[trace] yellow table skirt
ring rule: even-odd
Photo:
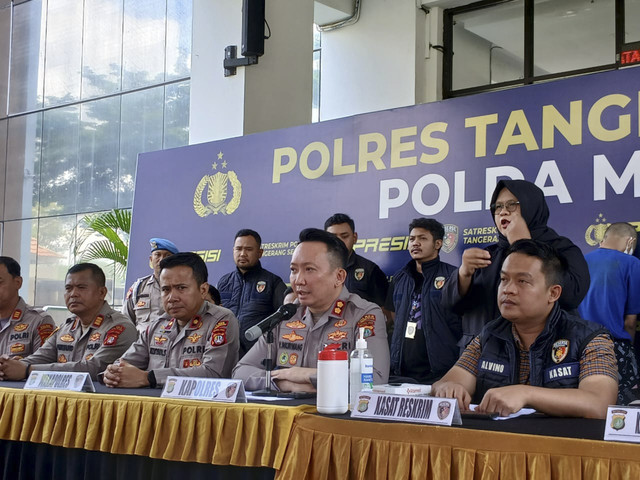
[[[563,480],[590,479],[640,479],[640,445],[488,431],[398,423],[383,423],[345,420],[302,414],[296,419],[281,470],[276,475],[277,479],[435,479],[485,479],[526,480],[555,478]]]
[[[293,407],[258,404],[226,404],[125,395],[65,392],[42,392],[5,388],[0,388],[0,439],[39,443],[119,454],[131,454],[166,460],[242,466],[280,467],[295,417],[304,411],[315,411],[314,407],[305,406]]]

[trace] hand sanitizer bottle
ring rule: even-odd
[[[356,347],[352,352],[350,358],[350,375],[349,392],[350,410],[357,408],[358,398],[359,391],[366,390],[371,391],[373,387],[373,358],[371,354],[367,349],[367,343],[364,337],[364,327],[359,328],[359,337],[356,343]]]

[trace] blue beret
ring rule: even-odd
[[[170,252],[173,254],[177,254],[179,251],[174,243],[166,239],[160,238],[152,238],[149,240],[151,247],[151,252],[158,250],[165,250]]]

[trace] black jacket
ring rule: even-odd
[[[520,202],[521,215],[527,223],[532,239],[546,243],[554,247],[567,263],[567,272],[564,279],[562,294],[559,302],[562,309],[569,311],[575,310],[587,293],[590,283],[588,267],[581,250],[567,238],[560,236],[552,229],[547,226],[549,211],[543,193],[535,184],[522,180],[502,180],[497,183],[491,201],[492,205],[503,188],[507,188]],[[475,271],[469,291],[465,297],[461,297],[458,292],[458,270],[454,271],[443,289],[443,307],[463,316],[463,336],[461,344],[462,349],[480,332],[484,325],[500,315],[497,303],[497,294],[501,268],[509,243],[506,237],[499,233],[499,242],[486,248],[491,255],[491,265]]]

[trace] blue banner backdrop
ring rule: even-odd
[[[409,222],[418,216],[433,217],[446,225],[447,233],[441,259],[458,266],[463,249],[495,242],[497,237],[488,203],[499,178],[522,178],[535,182],[545,193],[551,211],[550,226],[571,239],[586,253],[595,247],[608,223],[623,220],[640,225],[639,197],[640,193],[640,68],[633,68],[572,78],[559,81],[380,112],[139,155],[137,171],[127,284],[148,273],[149,237],[160,236],[173,240],[181,250],[199,252],[208,264],[211,284],[234,267],[232,255],[233,236],[241,228],[253,228],[261,234],[265,250],[262,265],[288,281],[288,265],[300,229],[312,226],[322,228],[325,219],[335,212],[345,212],[354,218],[359,236],[356,251],[376,262],[389,276],[410,259],[406,246]]]

